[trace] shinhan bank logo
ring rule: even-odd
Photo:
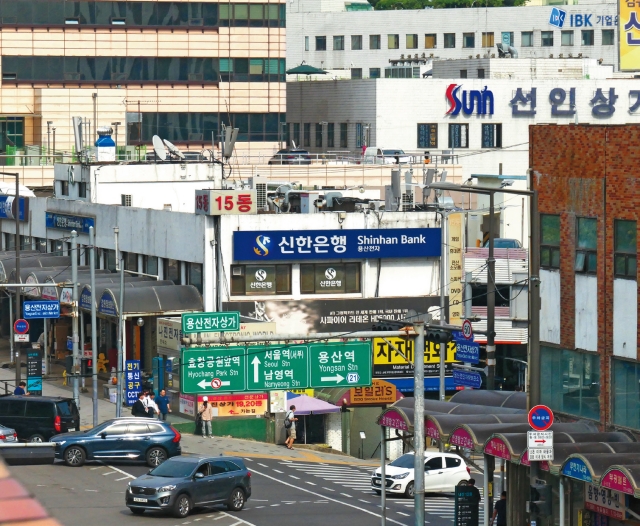
[[[267,256],[269,253],[269,246],[271,242],[270,238],[266,236],[262,235],[258,235],[256,238],[256,245],[258,246],[253,248],[254,252],[259,256]]]
[[[556,27],[561,28],[563,27],[566,17],[566,11],[563,10],[556,7],[554,7],[551,12],[550,18],[549,20],[549,24]]]

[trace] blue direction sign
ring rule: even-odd
[[[471,387],[476,389],[480,389],[482,384],[482,378],[480,373],[458,369],[457,368],[453,370],[453,378],[456,385],[466,386]]]
[[[60,317],[60,301],[25,301],[23,309],[25,319],[33,319],[56,318]]]
[[[69,215],[46,211],[45,223],[47,228],[57,229],[70,231],[75,230],[79,233],[88,234],[90,226],[95,228],[95,218],[90,217]]]
[[[575,479],[581,480],[587,482],[591,482],[593,481],[590,470],[582,459],[578,458],[570,458],[564,465],[562,468],[562,474],[568,477]]]
[[[455,359],[464,362],[475,364],[479,363],[480,355],[480,345],[471,339],[467,339],[461,331],[454,331],[453,334],[456,345]]]
[[[537,405],[530,410],[528,416],[529,423],[532,428],[538,431],[543,431],[548,429],[553,423],[554,418],[553,413],[549,407],[542,405]]]

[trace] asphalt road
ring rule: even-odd
[[[89,523],[99,526],[146,525],[157,522],[166,526],[181,526],[200,522],[224,526],[324,526],[328,525],[371,526],[380,524],[380,499],[369,487],[370,468],[356,465],[302,462],[246,457],[246,463],[252,474],[252,496],[243,511],[231,513],[220,507],[196,512],[183,521],[169,516],[147,513],[141,516],[133,516],[124,504],[124,493],[129,481],[147,472],[148,468],[142,464],[125,463],[111,464],[89,463],[80,468],[69,468],[60,463],[43,466],[15,466],[10,470],[16,476],[64,526],[85,526]],[[425,524],[436,526],[452,526],[454,512],[452,496],[428,494],[426,498]],[[387,521],[389,525],[413,525],[413,500],[391,497],[387,502]]]

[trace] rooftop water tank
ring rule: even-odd
[[[96,151],[96,160],[99,162],[115,162],[116,158],[116,145],[111,136],[114,130],[111,127],[106,126],[97,128],[98,138],[95,143]]]

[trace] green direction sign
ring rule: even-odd
[[[245,391],[246,349],[242,345],[233,347],[216,347],[184,351],[182,355],[181,380],[181,391],[186,394],[193,394],[213,392]]]
[[[310,375],[310,387],[317,388],[343,386],[353,387],[360,386],[369,386],[372,382],[372,346],[370,342],[363,342],[314,344],[309,345]]]
[[[232,332],[240,330],[240,312],[204,312],[202,313],[182,313],[182,330],[183,334],[188,334],[206,332]]]
[[[252,391],[302,389],[309,385],[308,378],[308,345],[270,345],[268,346],[252,346],[247,348],[247,361],[248,365],[247,384],[247,390]]]

